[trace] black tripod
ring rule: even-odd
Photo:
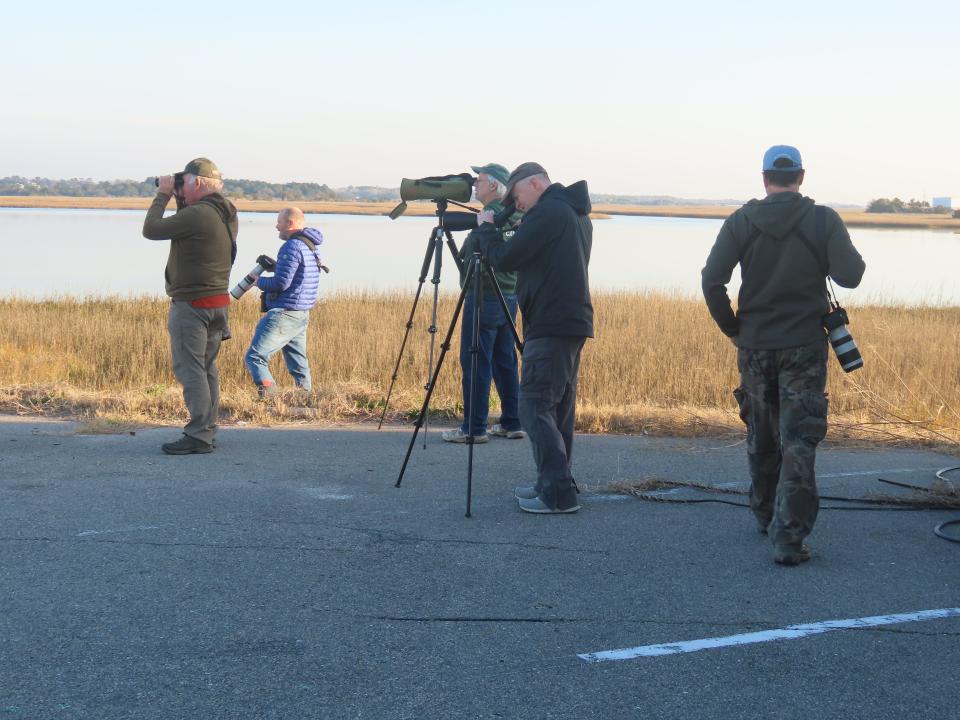
[[[489,279],[513,335],[516,346],[522,353],[522,344],[503,295],[492,269],[479,253],[474,253],[469,262],[465,278],[450,325],[441,346],[441,351],[431,377],[426,387],[427,391],[395,486],[399,488],[420,428],[425,424],[431,397],[445,358],[467,294],[472,290],[474,301],[472,317],[472,334],[469,390],[470,404],[466,442],[468,447],[467,492],[466,517],[471,517],[472,482],[474,442],[473,410],[478,402],[476,395],[478,364],[480,319],[483,303],[483,280],[484,274]]]
[[[455,242],[451,233],[456,230],[471,229],[477,225],[474,217],[465,213],[447,213],[448,202],[473,210],[452,200],[441,199],[435,200],[438,223],[431,232],[420,273],[418,285],[406,326],[406,330],[402,341],[378,426],[381,430],[387,410],[409,335],[412,328],[415,314],[430,265],[433,260],[433,274],[430,282],[434,285],[431,321],[428,331],[430,335],[430,346],[425,390],[430,388],[430,378],[433,372],[433,363],[437,325],[437,313],[443,252],[443,243],[445,238],[459,273],[462,269],[462,265]],[[423,441],[426,447],[426,430]]]

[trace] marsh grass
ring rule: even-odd
[[[12,298],[0,299],[0,410],[31,415],[67,416],[85,420],[94,431],[112,431],[144,424],[182,422],[185,416],[180,390],[171,372],[166,322],[168,299],[145,297],[49,298],[41,301]],[[743,434],[731,393],[737,382],[734,347],[715,327],[700,299],[668,293],[594,293],[597,337],[585,346],[580,379],[578,422],[580,431],[692,435]],[[232,339],[223,345],[220,360],[223,421],[260,423],[364,421],[378,418],[410,310],[411,293],[340,292],[324,300],[312,314],[308,346],[315,391],[308,396],[295,390],[278,353],[271,366],[282,392],[268,402],[258,401],[241,360],[259,316],[254,292],[231,307]],[[866,368],[846,376],[830,358],[831,437],[874,442],[956,444],[960,437],[960,377],[957,350],[960,327],[960,307],[892,307],[878,306],[851,307],[851,329],[863,352]],[[429,344],[429,298],[421,300],[387,415],[394,423],[414,418],[423,400]],[[454,420],[461,411],[458,329],[454,335],[432,404],[436,418]],[[439,310],[437,352],[455,305],[455,296],[443,295]]]

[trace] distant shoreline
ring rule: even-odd
[[[54,196],[0,196],[0,207],[12,208],[63,209],[113,209],[146,210],[153,198],[72,197]],[[391,202],[304,201],[251,200],[239,199],[234,201],[239,211],[274,213],[286,205],[295,204],[307,213],[379,216],[385,216],[397,203]],[[624,205],[598,204],[593,206],[592,216],[599,219],[615,215],[701,219],[724,219],[735,210],[735,206]],[[849,227],[863,227],[909,229],[947,229],[960,231],[960,220],[944,215],[894,214],[878,214],[840,209],[839,213]],[[406,216],[433,216],[434,205],[426,202],[411,202],[406,212]]]

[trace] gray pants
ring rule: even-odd
[[[184,428],[184,434],[207,443],[212,443],[216,433],[219,407],[219,375],[216,362],[222,339],[227,327],[228,308],[194,308],[188,301],[174,300],[171,304],[168,320],[174,374],[183,387],[183,397],[190,415],[190,421]]]
[[[519,414],[522,426],[530,438],[537,471],[536,489],[542,501],[551,508],[567,508],[577,504],[576,489],[571,470],[571,458],[575,417],[575,404],[581,351],[585,341],[583,337],[547,337],[525,341],[522,357],[522,373],[519,401]]]

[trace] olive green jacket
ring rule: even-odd
[[[469,263],[467,261],[479,250],[476,231],[471,231],[467,236],[460,251],[459,256],[463,264],[460,282],[462,288]],[[495,271],[494,273],[503,295],[512,295],[516,294],[517,276],[516,271]],[[486,300],[496,300],[496,295],[488,277],[484,276],[483,281],[483,295]],[[495,215],[503,210],[503,203],[499,200],[495,200],[485,205],[483,209],[492,211]],[[523,216],[518,211],[510,219],[509,224],[511,228],[515,226]],[[504,240],[508,242],[513,230],[505,230],[502,235]],[[472,288],[468,290],[468,296],[472,296]]]
[[[176,214],[163,218],[164,211],[171,198],[170,194],[158,193],[147,212],[142,235],[149,240],[171,240],[165,274],[165,288],[167,295],[174,299],[189,300],[227,293],[231,269],[235,255],[235,243],[238,230],[237,211],[231,202],[217,193],[206,196],[192,205],[182,208]]]

